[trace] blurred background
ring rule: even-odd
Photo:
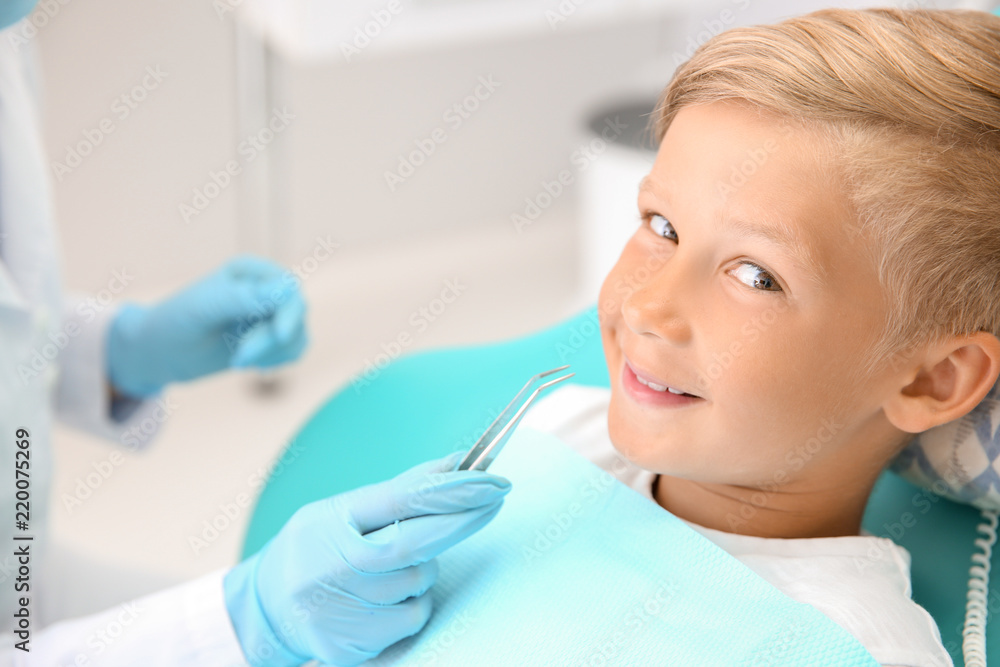
[[[23,48],[36,49],[67,289],[97,294],[104,305],[158,298],[209,271],[237,252],[253,252],[277,259],[299,275],[309,302],[311,346],[300,362],[272,376],[235,372],[169,390],[159,437],[141,452],[125,451],[109,476],[93,476],[116,446],[63,428],[56,431],[57,467],[52,508],[52,539],[98,560],[151,575],[147,582],[185,579],[235,562],[251,508],[236,499],[255,496],[270,466],[309,415],[335,390],[385,359],[421,349],[505,340],[550,326],[594,303],[601,279],[636,224],[635,193],[654,156],[645,133],[648,113],[676,67],[713,34],[738,25],[770,22],[832,4],[810,0],[353,0],[42,0],[25,25]],[[835,6],[992,7],[995,2],[845,2]]]

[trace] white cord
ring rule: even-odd
[[[974,553],[971,558],[974,564],[969,570],[970,576],[968,588],[965,621],[963,631],[963,657],[965,667],[987,667],[986,658],[986,639],[985,632],[987,620],[987,600],[989,592],[989,577],[992,547],[997,540],[998,510],[980,510],[984,521],[977,526],[977,531],[982,533],[987,537],[977,537],[974,543],[982,549],[982,553]]]

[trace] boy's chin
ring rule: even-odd
[[[686,461],[684,457],[692,455],[691,449],[683,447],[681,443],[675,443],[666,438],[650,439],[628,432],[627,427],[624,433],[616,432],[615,428],[609,425],[609,433],[612,444],[618,453],[631,464],[655,473],[682,477],[691,472],[690,465],[697,465],[697,461]]]

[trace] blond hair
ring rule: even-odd
[[[662,95],[652,121],[658,143],[680,108],[725,99],[741,99],[758,109],[792,119],[818,130],[835,147],[840,173],[869,255],[874,262],[886,300],[887,321],[863,356],[863,373],[872,373],[911,348],[949,336],[985,331],[1000,337],[1000,17],[972,11],[878,9],[856,10],[826,9],[771,25],[732,28],[703,43],[676,72]]]

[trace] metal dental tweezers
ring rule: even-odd
[[[545,377],[568,368],[569,364],[535,375],[529,380],[464,457],[454,470],[486,470],[502,449],[529,406],[542,391],[576,374],[571,373],[544,383],[537,387],[525,401],[524,398],[535,384]]]

